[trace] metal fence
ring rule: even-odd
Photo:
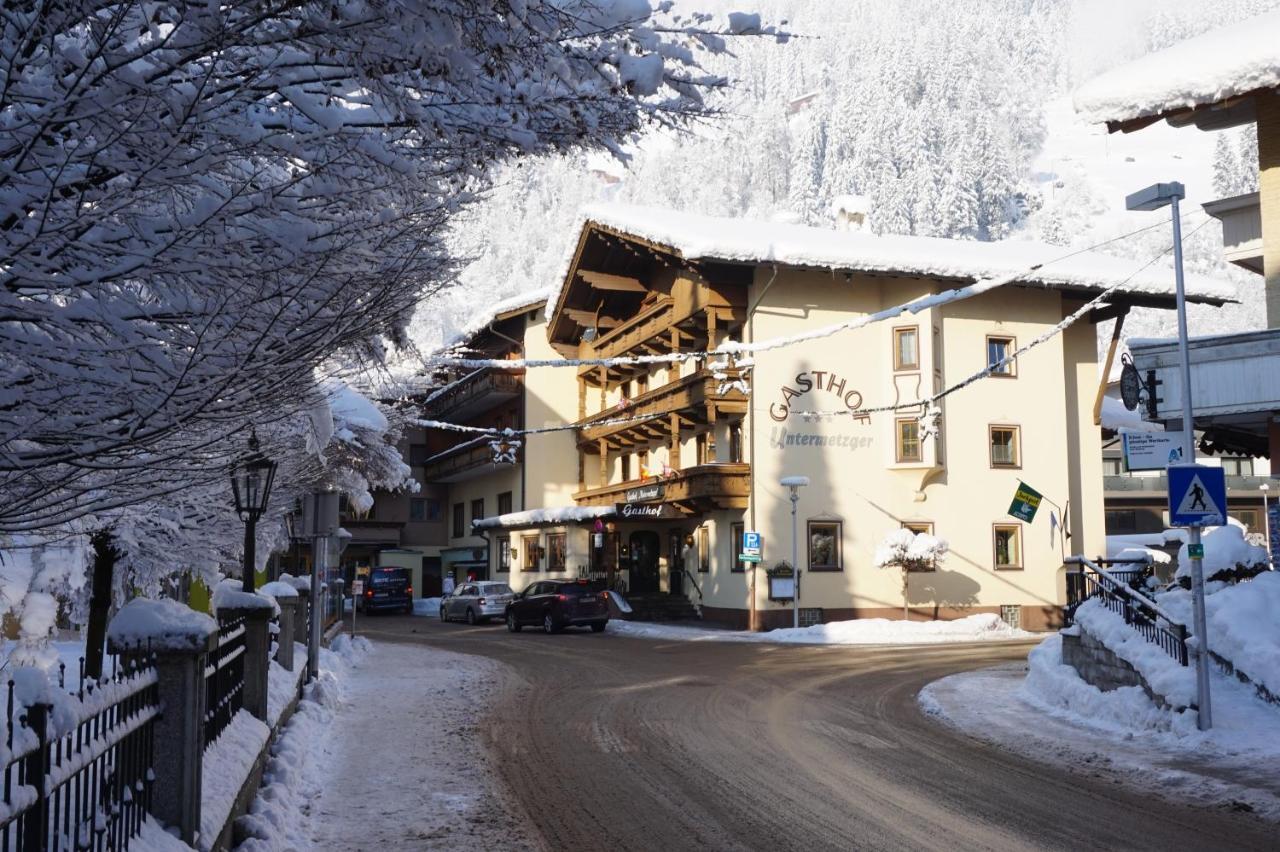
[[[206,696],[203,731],[205,749],[215,742],[243,706],[245,637],[244,618],[226,620],[220,624],[217,648],[210,654],[204,671]]]
[[[58,704],[38,702],[22,708],[15,700],[15,680],[8,680],[6,751],[3,772],[3,812],[0,818],[0,851],[65,850],[72,852],[102,852],[128,849],[146,817],[151,799],[155,737],[154,723],[159,714],[157,676],[151,656],[140,651],[113,659],[112,676],[98,681],[82,681],[77,692],[58,697]]]
[[[1079,566],[1078,570],[1067,574],[1068,606],[1066,610],[1068,619],[1073,622],[1076,609],[1086,600],[1098,598],[1103,606],[1121,616],[1125,622],[1148,641],[1158,646],[1183,666],[1188,666],[1187,628],[1160,609],[1157,604],[1132,587],[1141,577],[1142,571],[1109,571],[1081,557],[1071,557],[1068,561]]]

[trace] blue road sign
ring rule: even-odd
[[[742,550],[744,554],[750,556],[760,556],[762,551],[762,537],[760,533],[755,531],[743,531]]]
[[[1197,465],[1170,465],[1168,472],[1170,525],[1191,527],[1221,525],[1226,522],[1226,491],[1224,470],[1220,467]]]

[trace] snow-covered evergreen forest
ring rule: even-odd
[[[1220,226],[1199,211],[1197,203],[1251,189],[1256,161],[1253,127],[1212,134],[1157,126],[1125,138],[1079,121],[1070,105],[1071,90],[1093,75],[1144,53],[1280,5],[1280,0],[1150,0],[1120,4],[1086,0],[765,0],[754,7],[798,36],[787,45],[751,42],[709,60],[708,68],[731,78],[732,86],[713,102],[721,114],[686,134],[659,132],[628,150],[630,161],[579,155],[520,161],[504,171],[495,190],[456,223],[452,247],[471,262],[460,272],[460,286],[423,306],[411,330],[420,347],[430,348],[467,320],[478,303],[554,285],[583,204],[611,200],[822,226],[834,223],[832,202],[856,194],[868,200],[873,231],[977,239],[1035,239],[1074,248],[1104,242],[1168,215],[1125,213],[1124,194],[1156,180],[1181,180],[1188,186],[1187,259],[1190,268],[1236,281],[1241,305],[1193,311],[1193,333],[1246,328],[1260,323],[1261,281],[1221,261]],[[1169,246],[1168,232],[1159,228],[1104,246],[1103,250],[1146,260]],[[1127,320],[1125,335],[1170,333],[1172,312],[1142,312]]]

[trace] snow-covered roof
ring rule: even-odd
[[[1280,9],[1205,33],[1111,70],[1088,81],[1074,93],[1076,111],[1090,122],[1115,122],[1160,115],[1170,111],[1210,104],[1253,91],[1280,86]]]
[[[1124,430],[1134,432],[1161,432],[1165,431],[1162,425],[1145,420],[1141,415],[1141,410],[1129,411],[1120,399],[1107,395],[1102,399],[1101,420],[1101,427],[1117,432]]]
[[[754,220],[709,216],[673,210],[617,204],[592,205],[583,210],[584,227],[596,225],[666,247],[687,260],[713,260],[748,263],[775,263],[790,266],[972,280],[982,280],[1027,271],[1019,280],[1054,287],[1100,290],[1117,284],[1124,293],[1174,297],[1173,274],[1156,269],[1139,271],[1144,262],[1088,252],[1073,252],[1060,246],[1020,240],[985,242],[914,236],[880,235]],[[1235,290],[1229,284],[1202,276],[1187,276],[1187,298],[1200,301],[1224,301],[1232,299]],[[560,305],[573,254],[566,259],[560,291],[547,302],[548,319]]]
[[[509,315],[531,310],[544,304],[552,292],[549,288],[543,288],[535,291],[522,292],[477,311],[466,324],[453,335],[441,346],[441,350],[447,350],[467,341],[471,337],[483,330],[492,323]]]
[[[483,518],[472,522],[472,527],[476,530],[513,528],[563,524],[582,522],[612,516],[615,510],[612,506],[570,506],[528,510]]]

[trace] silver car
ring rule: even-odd
[[[440,611],[440,621],[465,620],[469,625],[486,621],[494,617],[503,618],[507,606],[514,596],[511,589],[505,582],[487,581],[478,581],[463,583],[450,595],[442,599]]]

